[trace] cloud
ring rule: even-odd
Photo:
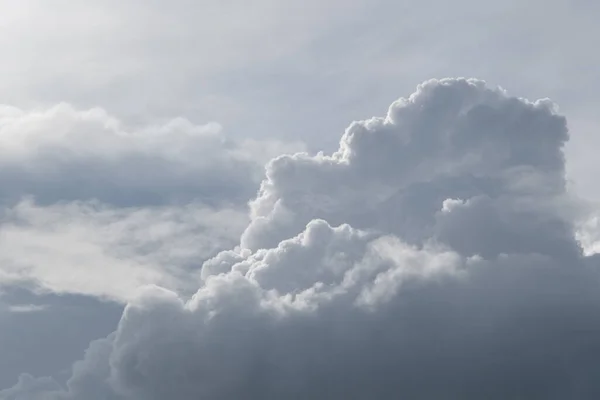
[[[284,4],[271,0],[259,0],[251,10],[243,7],[244,3],[238,0],[227,3],[192,3],[187,0],[119,3],[87,0],[62,11],[39,0],[34,0],[26,7],[13,0],[2,0],[8,11],[0,19],[15,40],[0,39],[0,48],[16,55],[0,68],[8,77],[0,84],[3,89],[19,88],[26,92],[11,95],[20,98],[32,93],[34,98],[52,100],[57,94],[87,101],[91,98],[111,98],[116,104],[139,102],[135,108],[165,106],[176,100],[178,107],[182,99],[176,96],[195,97],[193,91],[204,95],[212,83],[210,78],[221,78],[226,71],[238,72],[257,65],[261,66],[290,56],[309,45],[319,32],[342,20],[354,16],[367,6],[363,1],[339,9],[345,2],[334,0],[326,3],[310,0],[303,6],[295,4]],[[17,71],[27,68],[27,82]],[[201,84],[192,88],[188,86],[191,81]],[[219,45],[211,39],[217,36],[221,38]],[[23,29],[28,25],[35,25],[37,29]]]
[[[123,302],[131,298],[139,286],[157,284],[182,292],[194,290],[200,282],[199,273],[202,261],[221,250],[235,245],[248,220],[243,210],[228,208],[212,208],[197,203],[179,207],[142,207],[116,208],[92,202],[75,202],[45,206],[38,205],[26,199],[6,211],[0,229],[0,286],[33,284],[35,289],[44,292],[83,294]]]
[[[84,0],[68,7],[56,7],[42,0],[2,0],[5,11],[0,18],[4,34],[0,41],[0,52],[11,55],[0,67],[0,102],[24,107],[65,101],[83,108],[101,104],[120,117],[140,122],[181,114],[198,121],[226,121],[228,130],[255,137],[265,133],[301,137],[320,146],[336,146],[337,133],[350,119],[378,113],[393,97],[412,89],[412,84],[431,76],[462,74],[484,77],[527,96],[547,95],[558,101],[579,133],[570,143],[572,156],[569,167],[586,195],[598,197],[590,169],[595,169],[595,128],[598,124],[595,96],[585,96],[595,82],[595,69],[580,66],[600,63],[597,53],[588,51],[596,45],[598,5],[594,1],[560,2],[507,0],[480,7],[475,0],[461,0],[451,5],[444,0],[412,3],[375,0],[306,0],[302,3],[257,0],[250,11],[243,1],[196,3],[185,0],[166,0],[120,2]],[[545,19],[540,20],[539,11],[543,6]]]
[[[259,196],[252,203],[252,221],[242,238],[242,245],[252,249],[275,246],[282,237],[296,235],[312,218],[323,218],[335,225],[347,223],[359,228],[371,228],[400,235],[407,240],[420,241],[429,236],[438,210],[447,198],[469,199],[475,196],[489,196],[505,202],[505,207],[529,205],[538,208],[543,204],[558,200],[564,191],[564,158],[561,150],[567,139],[565,119],[555,114],[551,103],[545,99],[532,103],[509,97],[501,91],[486,89],[483,82],[470,80],[425,81],[410,98],[397,100],[389,108],[387,116],[353,123],[341,138],[339,150],[331,155],[310,156],[304,153],[280,156],[269,163]]]
[[[150,126],[128,127],[102,109],[79,110],[65,103],[45,109],[28,111],[8,106],[0,106],[0,203],[3,207],[0,211],[0,286],[33,283],[38,289],[60,293],[84,294],[126,302],[140,285],[155,283],[179,291],[196,289],[188,273],[217,251],[234,246],[246,223],[246,203],[256,193],[266,162],[276,154],[303,148],[302,144],[263,140],[226,138],[218,124],[197,125],[181,118]]]
[[[0,395],[3,400],[19,400],[23,399],[42,400],[46,397],[51,396],[56,393],[59,393],[60,388],[56,382],[49,378],[35,378],[28,374],[24,374],[19,377],[18,383],[12,388],[0,391]]]
[[[162,205],[175,202],[182,203],[198,200],[215,207],[224,203],[244,204],[254,193],[262,175],[263,164],[276,154],[303,148],[299,143],[286,144],[275,141],[245,139],[233,140],[224,136],[219,124],[196,125],[185,119],[177,118],[160,125],[128,128],[119,120],[100,109],[79,110],[67,104],[60,104],[40,111],[26,111],[8,106],[0,106],[0,182],[4,189],[0,199],[6,202],[18,202],[23,195],[31,195],[44,204],[77,200],[93,199],[116,206]]]
[[[20,304],[18,305],[13,305],[9,306],[9,311],[15,313],[32,313],[39,312],[44,310],[48,307],[44,305],[26,304]]]
[[[588,256],[592,256],[596,254],[600,254],[600,211],[599,213],[600,207],[597,203],[593,204],[594,208],[588,213],[586,215],[587,218],[583,218],[578,225],[576,233],[576,236],[584,252]]]
[[[0,387],[7,387],[24,369],[35,375],[52,374],[60,380],[62,372],[92,339],[102,336],[114,328],[120,310],[141,285],[158,284],[181,293],[194,293],[199,283],[201,262],[222,250],[236,245],[247,222],[247,201],[255,195],[267,161],[275,155],[304,148],[300,143],[285,143],[273,140],[234,139],[226,135],[218,124],[197,125],[181,117],[152,124],[127,124],[100,108],[80,109],[64,102],[53,106],[24,109],[0,104],[0,292],[31,291],[0,306],[2,358],[6,361],[0,369]],[[32,313],[48,305],[44,301],[57,295],[67,303]]]
[[[16,386],[0,393],[1,399],[107,399],[282,399],[341,399],[388,398],[503,399],[521,397],[531,399],[592,399],[600,396],[597,367],[600,300],[598,256],[585,256],[576,236],[579,215],[578,204],[565,189],[563,147],[568,138],[566,123],[548,100],[527,102],[473,79],[427,80],[408,98],[393,102],[386,117],[353,123],[341,138],[339,149],[332,154],[279,156],[269,163],[260,192],[251,205],[250,223],[241,237],[241,246],[220,253],[203,264],[199,288],[191,298],[163,287],[148,286],[129,302],[114,334],[93,343],[83,359],[74,365],[72,378],[64,388],[45,388],[49,381],[24,375]]]

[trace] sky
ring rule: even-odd
[[[600,395],[600,187],[596,185],[600,80],[596,79],[599,4],[590,0],[475,1],[307,0],[302,2],[221,0],[0,0],[0,237],[0,400],[307,399],[597,399]]]

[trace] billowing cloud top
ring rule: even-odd
[[[17,385],[0,393],[2,399],[386,399],[397,398],[422,399],[594,399],[600,397],[600,374],[595,366],[600,355],[600,292],[597,255],[585,256],[575,234],[579,216],[576,203],[565,189],[563,146],[568,138],[566,123],[549,101],[530,102],[512,97],[477,80],[449,79],[424,82],[411,97],[393,103],[386,117],[353,123],[341,138],[339,150],[330,155],[301,153],[276,157],[269,164],[257,198],[251,202],[250,222],[235,249],[220,253],[203,264],[200,289],[189,299],[159,286],[146,287],[127,306],[115,333],[91,344],[83,360],[74,364],[71,378],[63,388],[52,379],[23,375]]]
[[[440,224],[468,208],[471,214],[484,207],[496,208],[482,217],[493,218],[493,213],[506,213],[518,206],[524,217],[541,214],[540,206],[560,197],[565,189],[562,147],[567,138],[566,120],[555,113],[552,103],[543,99],[533,103],[510,97],[498,90],[486,89],[482,81],[468,80],[425,81],[409,99],[401,99],[392,104],[386,117],[353,123],[341,138],[339,150],[330,156],[320,155],[313,157],[303,154],[280,156],[269,163],[259,196],[252,204],[252,222],[242,238],[242,245],[252,249],[275,246],[283,237],[295,234],[313,218],[323,218],[335,226],[346,222],[360,229],[373,229],[402,236],[406,240],[421,241],[433,234],[434,220],[438,219]],[[458,207],[455,201],[469,201],[469,205]],[[502,206],[494,207],[491,202],[503,202]],[[522,207],[534,207],[533,212],[528,212]]]

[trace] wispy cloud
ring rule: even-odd
[[[9,311],[13,313],[33,313],[43,311],[48,307],[46,305],[26,304],[22,304],[20,305],[10,305],[8,308]]]

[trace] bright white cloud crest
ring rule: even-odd
[[[502,399],[520,397],[531,399],[592,399],[600,395],[597,367],[600,296],[597,256],[585,257],[575,236],[574,201],[565,189],[563,146],[568,138],[565,119],[545,100],[532,103],[511,97],[476,80],[450,79],[426,81],[411,97],[394,102],[386,117],[353,123],[343,135],[339,150],[330,155],[281,155],[270,162],[256,199],[251,202],[250,222],[241,237],[241,245],[205,261],[200,274],[200,289],[188,300],[170,290],[154,286],[144,289],[126,308],[116,332],[92,344],[84,359],[74,365],[73,375],[65,388],[51,387],[52,381],[24,376],[16,386],[0,393],[2,399],[342,399],[391,398]]]

